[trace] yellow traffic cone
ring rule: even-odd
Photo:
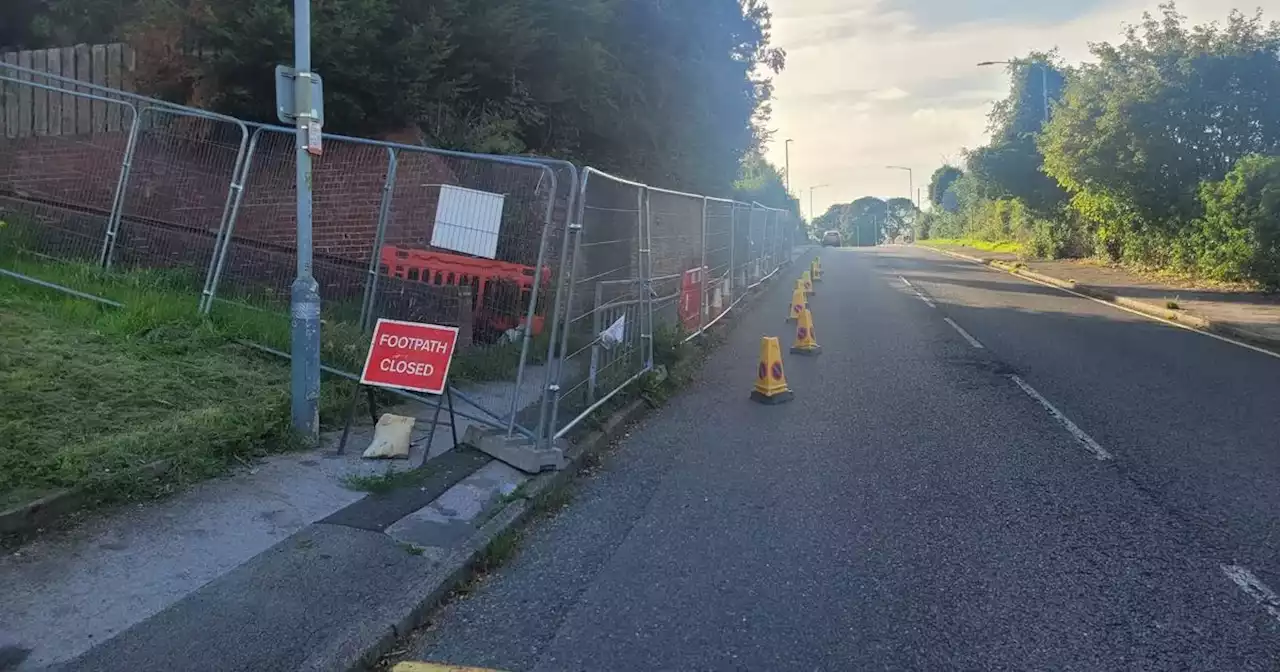
[[[808,295],[814,294],[814,291],[810,272],[807,270],[802,273],[800,280],[803,285],[805,293]]]
[[[801,314],[807,307],[807,300],[802,286],[798,283],[793,292],[786,320],[788,322],[797,322]]]
[[[821,262],[820,257],[816,256],[815,257],[812,263],[812,267],[814,279],[819,281],[822,280],[823,272],[821,266]]]
[[[802,312],[798,322],[795,342],[791,348],[791,353],[805,355],[819,355],[822,350],[816,341],[811,311],[806,308]]]
[[[821,277],[820,272],[818,268],[816,260],[811,262],[809,271],[813,282],[816,283],[821,281]]]
[[[757,371],[757,379],[751,395],[751,399],[760,403],[772,405],[784,403],[793,399],[794,395],[786,383],[778,338],[774,337],[763,337],[761,343],[760,359]]]

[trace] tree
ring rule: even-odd
[[[733,198],[746,202],[756,202],[770,207],[787,210],[799,219],[799,201],[787,192],[782,175],[778,168],[766,160],[759,151],[751,151],[743,158],[740,175],[734,186]]]
[[[816,231],[834,230],[839,231],[844,238],[846,244],[863,245],[873,245],[880,241],[882,230],[889,218],[889,207],[885,200],[869,196],[856,199],[850,203],[832,205],[825,214],[815,220],[814,227]],[[909,199],[899,199],[905,201]]]
[[[905,233],[914,229],[919,210],[911,199],[903,197],[896,197],[886,200],[886,216],[881,227],[880,237],[884,239],[893,239]]]
[[[931,177],[929,187],[929,202],[936,207],[943,207],[943,198],[956,180],[960,178],[963,174],[960,168],[948,164],[941,166],[935,170]]]
[[[764,0],[706,0],[692,4],[659,0],[326,0],[313,3],[313,64],[326,80],[326,131],[369,136],[415,136],[435,147],[492,153],[546,155],[592,165],[658,185],[720,195],[730,194],[744,156],[766,141],[772,75],[783,68],[786,54],[771,45],[771,14]],[[56,34],[84,36],[102,8],[127,5],[98,32],[126,35],[139,51],[140,80],[153,94],[253,120],[275,121],[272,65],[292,61],[291,0],[18,0],[16,7],[4,6],[24,40],[36,39],[41,22],[54,26]]]
[[[1027,57],[1013,61],[1008,67],[1012,83],[1009,95],[994,105],[987,119],[992,138],[989,144],[966,153],[966,173],[975,177],[980,196],[987,199],[1017,198],[1035,212],[1047,214],[1055,212],[1067,198],[1057,183],[1042,171],[1043,158],[1036,144],[1036,137],[1045,123],[1046,95],[1051,111],[1061,97],[1066,74],[1062,68],[1056,65],[1057,57],[1054,52],[1032,52]]]
[[[1123,44],[1093,44],[1095,63],[1083,65],[1077,70],[1039,143],[1045,156],[1045,170],[1072,194],[1072,206],[1092,227],[1098,243],[1113,258],[1158,263],[1174,263],[1179,241],[1203,208],[1198,192],[1201,182],[1221,179],[1245,155],[1278,153],[1280,145],[1280,27],[1262,22],[1261,16],[1231,12],[1225,25],[1211,24],[1190,28],[1172,5],[1162,5],[1159,18],[1146,14],[1141,24],[1128,29]]]

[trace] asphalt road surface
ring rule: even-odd
[[[408,657],[516,671],[737,670],[1280,670],[1280,596],[1280,533],[1280,359],[921,249],[824,250],[825,277],[812,301],[821,357],[784,356],[794,402],[769,408],[748,401],[761,335],[793,338],[785,317],[788,283],[778,283],[752,313],[739,320],[698,381],[632,432],[559,515],[534,525],[512,562],[441,613]]]

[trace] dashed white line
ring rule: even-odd
[[[1280,597],[1250,571],[1246,568],[1238,565],[1222,565],[1221,568],[1228,578],[1236,584],[1240,589],[1260,604],[1267,613],[1280,621]]]
[[[1080,443],[1093,453],[1098,460],[1106,460],[1113,459],[1112,455],[1098,444],[1097,442],[1066,416],[1044,397],[1019,376],[1015,374],[1008,377],[1027,394],[1039,403],[1048,411],[1050,415],[1066,428],[1069,433]]]
[[[948,317],[943,317],[944,321],[950,325],[954,329],[973,347],[977,349],[984,349],[984,345],[971,335],[950,318]]]
[[[926,296],[922,293],[908,280],[904,276],[899,276],[903,283],[915,293],[917,297],[927,304],[930,308],[936,308],[936,305]]]

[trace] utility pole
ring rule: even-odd
[[[318,405],[320,390],[320,298],[318,285],[313,275],[312,199],[312,147],[318,152],[320,130],[312,98],[310,0],[294,0],[294,9],[296,130],[296,176],[297,260],[296,277],[291,286],[291,416],[293,428],[312,446],[318,442],[319,430]]]

